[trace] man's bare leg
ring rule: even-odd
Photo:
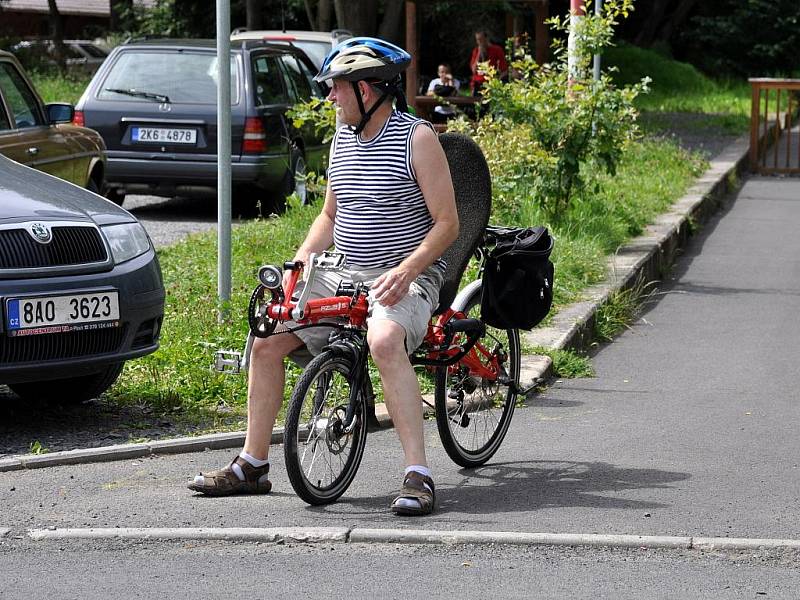
[[[368,335],[370,352],[381,376],[386,405],[403,448],[406,466],[413,465],[427,466],[423,430],[423,416],[419,383],[405,349],[405,331],[400,324],[387,320],[371,320]]]
[[[252,347],[248,372],[248,408],[247,431],[243,451],[256,459],[267,460],[273,427],[282,403],[284,394],[285,376],[284,360],[287,355],[301,346],[302,342],[295,334],[285,333],[267,338],[256,338]]]

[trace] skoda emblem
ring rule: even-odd
[[[36,241],[42,244],[49,244],[52,240],[52,233],[49,227],[42,223],[36,222],[29,225],[29,232]]]

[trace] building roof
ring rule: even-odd
[[[61,14],[66,15],[98,16],[105,17],[110,16],[110,0],[57,0],[56,4]],[[8,12],[49,13],[48,3],[47,0],[5,0],[2,5],[3,11]],[[151,6],[155,3],[155,0],[133,0],[137,4]]]

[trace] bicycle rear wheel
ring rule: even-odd
[[[306,502],[313,505],[332,503],[345,492],[353,480],[361,461],[366,441],[366,405],[361,391],[352,429],[347,432],[344,427],[345,414],[348,406],[353,374],[353,364],[348,358],[326,351],[316,357],[307,365],[292,394],[285,424],[284,453],[287,474],[296,493]]]
[[[463,360],[451,367],[441,367],[436,371],[435,405],[438,430],[445,450],[454,462],[464,467],[477,467],[489,460],[499,448],[507,432],[516,403],[520,369],[520,349],[519,334],[516,329],[496,329],[487,326],[485,335],[480,338],[476,346],[481,345],[490,354],[488,358],[479,353],[482,364],[487,365],[495,355],[501,368],[501,376],[493,381],[471,372]],[[461,309],[470,318],[479,318],[481,290],[476,288]]]

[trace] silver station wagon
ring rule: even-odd
[[[127,360],[156,351],[158,344],[164,309],[165,293],[159,264],[148,234],[131,214],[102,197],[77,186],[0,156],[0,363],[0,384],[6,384],[22,398],[72,403],[98,396],[115,382]]]

